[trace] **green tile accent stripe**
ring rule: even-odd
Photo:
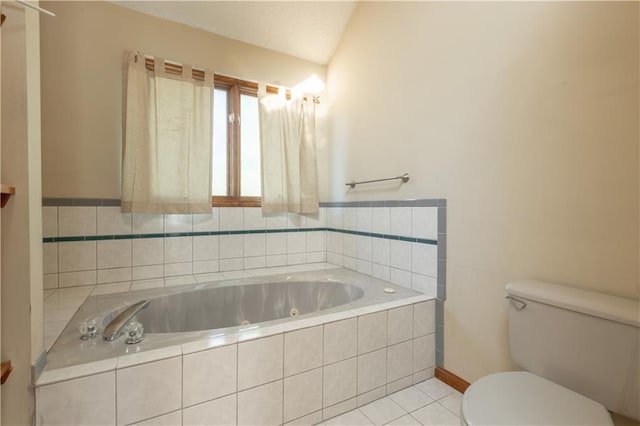
[[[329,231],[359,236],[367,236],[371,237],[433,245],[437,245],[437,240],[424,239],[392,235],[348,230],[325,227],[317,228],[268,229],[244,230],[216,231],[182,232],[166,233],[144,234],[105,235],[89,236],[49,237],[42,239],[44,243],[91,241],[131,239],[165,238],[178,237],[211,236],[220,235],[235,235],[303,232]]]

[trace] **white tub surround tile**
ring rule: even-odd
[[[241,343],[238,346],[238,390],[242,390],[256,386],[279,379],[283,378],[283,334],[273,336]]]
[[[123,267],[128,267],[132,266],[132,240],[102,240],[97,242],[97,259],[98,269],[103,269]]]
[[[58,288],[58,276],[57,272],[52,274],[44,274],[43,277],[43,286],[44,290],[46,290]]]
[[[183,406],[187,407],[236,392],[237,388],[236,378],[237,364],[237,347],[236,344],[190,354],[183,357]]]
[[[386,396],[386,386],[381,386],[369,391],[365,392],[358,395],[357,400],[357,407],[361,407]]]
[[[110,359],[99,361],[86,363],[64,368],[43,371],[37,380],[36,385],[40,387],[66,381],[78,379],[84,377],[110,372],[114,373],[115,369],[116,369],[117,359]],[[115,396],[115,386],[113,389],[114,394]]]
[[[290,232],[286,234],[287,238],[287,254],[291,254],[304,253],[306,250],[306,232]]]
[[[368,262],[372,261],[372,238],[368,236],[357,236],[356,240],[357,246],[357,258],[360,260],[368,261]]]
[[[243,235],[220,235],[220,259],[243,258],[243,250],[244,242]]]
[[[265,217],[265,229],[287,229],[287,218],[286,213],[277,213],[275,214],[267,214],[263,217]]]
[[[415,238],[437,240],[438,227],[437,218],[437,207],[412,207],[412,232],[411,236]]]
[[[264,229],[266,225],[266,221],[262,214],[261,208],[257,207],[251,207],[247,208],[243,208],[244,220],[244,225],[243,229],[248,230]]]
[[[164,238],[164,260],[165,264],[171,263],[188,262],[192,261],[193,237],[170,237],[168,238]]]
[[[413,371],[416,372],[435,366],[435,333],[429,335],[420,337],[413,340],[414,344],[413,351]]]
[[[357,358],[352,358],[325,366],[323,370],[323,407],[328,407],[357,396]]]
[[[177,345],[167,347],[121,356],[117,358],[117,368],[122,369],[150,363],[157,361],[166,360],[182,356],[181,346]]]
[[[164,238],[146,238],[142,239],[136,239],[132,240],[132,251],[133,266],[160,265],[164,263]]]
[[[414,307],[410,305],[388,310],[387,338],[387,344],[391,345],[408,340],[413,339],[413,323],[414,325],[413,313]]]
[[[414,385],[422,382],[429,379],[433,378],[434,376],[435,367],[432,367],[425,370],[422,370],[418,372],[413,374],[413,383]]]
[[[357,337],[358,333],[357,322],[357,317],[344,320],[328,323],[324,325],[324,363],[325,365],[346,359],[357,355]]]
[[[166,277],[184,275],[193,274],[193,263],[189,261],[188,262],[174,263],[164,263],[164,276]]]
[[[274,382],[238,393],[238,425],[275,425],[283,423],[283,381],[279,380]]]
[[[43,274],[58,273],[58,243],[48,243],[43,245]]]
[[[216,236],[193,236],[193,261],[219,260],[219,236],[215,235]]]
[[[334,405],[329,407],[323,408],[323,420],[331,419],[335,417],[344,413],[349,412],[357,408],[357,400],[355,397],[348,400]]]
[[[134,213],[133,216],[133,234],[162,234],[164,231],[164,216],[160,214],[156,215],[152,214],[144,214]]]
[[[413,383],[413,375],[410,375],[397,380],[396,381],[388,382],[386,388],[386,394],[388,395],[411,386]]]
[[[132,213],[122,213],[120,207],[97,207],[97,235],[126,235],[132,233]]]
[[[266,234],[248,234],[243,236],[244,251],[243,255],[246,257],[266,256]]]
[[[377,238],[372,238],[372,261],[375,263],[386,266],[390,265],[390,247],[391,241],[387,239]]]
[[[42,208],[43,234],[43,238],[58,237],[58,209],[59,208],[55,207],[46,206]]]
[[[368,404],[360,408],[363,414],[375,425],[384,425],[393,420],[400,418],[406,414],[405,410],[403,409],[391,399],[387,397],[385,397]]]
[[[296,213],[287,213],[287,228],[292,229],[301,228],[305,228],[306,226],[306,216]]]
[[[182,426],[200,426],[204,425],[217,426],[225,426],[237,424],[237,394],[233,394],[228,396],[217,399],[187,408],[183,409]]]
[[[120,283],[104,284],[98,286],[93,289],[92,295],[99,295],[110,294],[129,291],[131,286],[131,282],[124,282]]]
[[[284,333],[284,373],[285,377],[322,366],[323,356],[323,330],[322,325]],[[287,421],[297,417],[292,417],[284,420]]]
[[[162,278],[164,275],[164,264],[159,264],[157,265],[141,266],[137,266],[132,268],[132,280],[143,280],[155,278]]]
[[[279,255],[286,254],[287,250],[287,237],[285,233],[277,233],[273,234],[266,234],[266,255]]]
[[[358,355],[358,379],[357,384],[358,393],[361,394],[369,391],[386,384],[386,348],[367,353],[363,355]]]
[[[132,281],[130,288],[130,291],[144,290],[149,289],[165,287],[164,278],[157,278],[155,279],[142,280],[136,281]]]
[[[168,233],[193,232],[193,218],[191,214],[164,214],[164,232]]]
[[[192,214],[193,230],[195,232],[214,232],[219,230],[219,217],[220,215],[219,208],[213,206],[211,214]]]
[[[178,410],[164,415],[159,416],[133,424],[133,426],[174,426],[182,424],[182,410]]]
[[[287,254],[287,265],[301,265],[305,263],[306,263],[306,254],[304,253],[299,253],[295,254]]]
[[[229,207],[220,207],[220,222],[219,226],[221,231],[238,230],[244,229],[244,222],[243,218],[244,216],[241,211],[237,208]]]
[[[193,274],[205,274],[217,272],[220,270],[219,261],[217,260],[208,260],[204,261],[193,261]]]
[[[411,288],[416,291],[435,297],[437,296],[437,279],[434,277],[427,276],[415,273],[411,273]]]
[[[355,258],[357,257],[357,240],[355,235],[347,234],[343,234],[343,254],[350,257]]]
[[[357,231],[357,209],[353,207],[344,207],[343,210],[343,228],[346,230]]]
[[[117,373],[117,424],[123,425],[165,414],[181,408],[181,357],[177,357],[126,368],[118,368]]]
[[[413,304],[413,329],[414,331],[413,338],[427,335],[435,332],[435,300],[432,300],[424,302]]]
[[[414,411],[435,401],[425,393],[414,387],[407,387],[407,388],[388,396],[401,407],[408,412]]]
[[[319,207],[318,213],[304,214],[306,218],[306,228],[318,228],[327,226],[326,207]]]
[[[132,268],[120,268],[104,269],[98,270],[97,276],[98,284],[112,283],[125,282],[130,282],[132,279]]]
[[[390,234],[391,219],[390,214],[390,208],[386,207],[373,207],[372,210],[372,232],[380,234]]]
[[[406,241],[396,240],[390,240],[390,266],[404,271],[411,271],[412,254],[411,250],[412,246],[412,243]]]
[[[322,409],[323,381],[323,375],[322,368],[319,368],[299,374],[284,378],[284,422],[288,422],[314,412]]]
[[[411,213],[411,207],[391,207],[390,210],[390,233],[393,235],[409,237],[411,236],[411,228],[412,224]]]
[[[256,257],[244,257],[243,262],[243,267],[246,272],[249,273],[249,270],[254,269],[265,268],[266,264],[266,257],[264,256],[260,256]]]
[[[416,243],[411,243],[412,247],[412,264],[411,262],[412,272],[433,277],[437,277],[437,246],[435,245]]]
[[[412,278],[411,272],[402,269],[390,268],[390,281],[395,284],[407,288],[411,288]]]
[[[164,279],[166,288],[167,287],[172,286],[178,286],[185,285],[196,284],[196,281],[193,275],[185,275],[183,276],[179,276],[167,277]]]
[[[357,317],[358,319],[358,354],[362,354],[385,347],[387,343],[387,311],[383,311]]]
[[[58,283],[59,287],[86,286],[91,285],[95,285],[97,282],[97,273],[95,269],[90,271],[68,272],[58,274]]]
[[[59,272],[70,272],[79,271],[96,270],[96,241],[79,241],[77,242],[62,242],[58,243],[58,250]]]
[[[390,281],[390,268],[387,266],[381,265],[374,263],[372,265],[372,276],[379,279],[387,281]]]
[[[80,378],[36,387],[36,425],[74,425],[103,423],[112,425],[116,423],[116,397],[115,372],[111,371]]]
[[[356,230],[360,232],[372,232],[372,208],[368,207],[361,207],[356,209]]]
[[[413,341],[409,340],[389,347],[387,349],[387,382],[393,382],[402,378],[409,377],[412,375],[413,371],[412,367],[413,353]]]
[[[220,272],[224,272],[235,271],[242,272],[244,265],[243,258],[235,258],[231,259],[221,259],[219,262],[219,268]],[[225,274],[225,278],[229,278],[226,276]]]
[[[226,346],[233,345],[237,342],[233,335],[226,335],[221,333],[217,335],[212,336],[205,340],[200,340],[186,343],[181,345],[182,351],[183,356],[184,356],[210,350],[211,349],[221,348]]]
[[[460,419],[440,404],[436,403],[425,406],[410,414],[414,417],[423,425],[439,425],[448,426],[446,425],[456,426],[460,425]]]
[[[96,207],[62,207],[58,207],[58,236],[64,237],[67,236],[91,236],[96,235],[97,230],[96,211]]]
[[[313,231],[311,232],[305,232],[307,238],[306,247],[307,252],[326,252],[326,231]]]

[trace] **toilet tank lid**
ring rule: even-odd
[[[542,303],[625,324],[640,328],[640,301],[606,294],[558,284],[534,280],[521,280],[508,283],[506,287],[507,294]]]

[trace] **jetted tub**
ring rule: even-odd
[[[432,297],[345,269],[322,270],[89,297],[78,311],[48,354],[47,366],[36,381],[36,424],[136,424],[144,420],[167,424],[284,424],[295,420],[300,424],[316,424],[433,376],[435,360],[435,301]],[[78,327],[86,318],[95,318],[102,327],[120,312],[143,299],[151,302],[136,317],[145,327],[145,339],[141,343],[127,345],[124,336],[112,341],[101,339],[81,340]],[[344,389],[338,392],[325,390]]]
[[[353,285],[336,282],[308,281],[285,281],[198,289],[190,291],[153,298],[146,308],[137,313],[137,320],[143,324],[146,333],[173,333],[215,329],[259,323],[318,312],[352,302],[362,297],[364,293],[362,289]]]
[[[46,369],[53,369],[90,362],[221,336],[259,333],[266,327],[287,324],[288,328],[296,327],[293,322],[414,297],[429,298],[414,291],[352,271],[338,268],[324,270],[186,285],[95,296],[90,296],[79,309],[48,353]],[[100,334],[113,318],[128,307],[140,301],[151,299],[148,306],[133,317],[143,324],[145,337],[143,342],[127,346],[124,336],[112,341],[105,341]],[[93,317],[98,321],[99,336],[92,340],[80,340],[79,328],[82,322]],[[390,294],[383,292],[386,287],[392,287],[396,293]]]

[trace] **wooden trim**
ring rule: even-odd
[[[0,368],[0,384],[4,384],[6,381],[9,375],[13,369],[11,365],[11,361],[5,361],[7,362],[2,362]]]
[[[215,207],[261,207],[261,197],[243,197],[221,196],[212,196],[212,205]]]
[[[458,376],[440,367],[435,367],[435,377],[441,381],[462,393],[464,393],[471,384]]]
[[[0,17],[0,27],[3,24],[6,18],[7,17],[3,14],[1,14]]]
[[[15,187],[10,186],[2,184],[0,184],[1,199],[0,200],[0,207],[5,207],[11,195],[15,194]]]

